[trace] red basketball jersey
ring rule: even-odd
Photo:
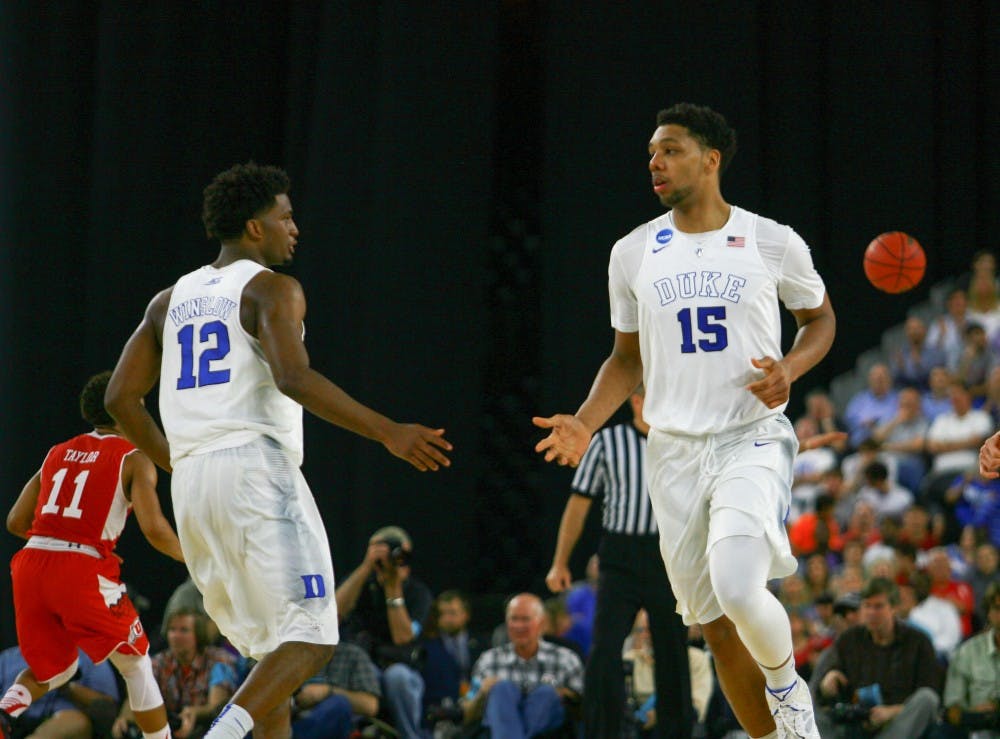
[[[93,546],[104,556],[110,554],[123,530],[131,505],[124,495],[121,480],[121,471],[125,457],[136,448],[123,437],[92,432],[75,437],[52,448],[43,462],[40,478],[40,493],[29,535],[46,536]]]

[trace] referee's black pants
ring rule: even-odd
[[[660,553],[657,535],[614,534],[604,531],[599,548],[600,564],[595,617],[591,649],[585,672],[583,703],[586,739],[617,739],[621,737],[625,710],[625,685],[622,648],[640,608],[647,609],[655,660],[657,735],[664,739],[689,739],[696,719],[691,698],[690,674],[687,653],[687,628],[675,611],[676,603]]]

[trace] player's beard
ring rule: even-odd
[[[665,195],[660,198],[662,205],[666,208],[670,209],[674,208],[682,203],[693,193],[694,189],[692,186],[678,188]]]

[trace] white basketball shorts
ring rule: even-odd
[[[333,567],[327,536],[316,504],[302,473],[277,442],[264,436],[243,446],[183,457],[174,466],[171,485],[173,505],[180,542],[191,577],[203,595],[205,609],[228,639],[242,654],[259,659],[287,641],[335,645],[339,639]]]
[[[709,575],[708,554],[715,542],[732,535],[766,536],[772,550],[769,578],[783,577],[795,571],[797,563],[790,550],[785,523],[791,501],[792,461],[798,447],[790,422],[781,414],[716,435],[689,436],[649,430],[646,461],[651,501],[660,534],[660,549],[677,602],[677,609],[686,623],[709,623],[724,614],[715,597]],[[746,514],[718,519],[715,514],[726,507]]]

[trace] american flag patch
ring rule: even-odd
[[[745,238],[742,236],[727,236],[726,242],[727,246],[732,247],[745,247]]]

